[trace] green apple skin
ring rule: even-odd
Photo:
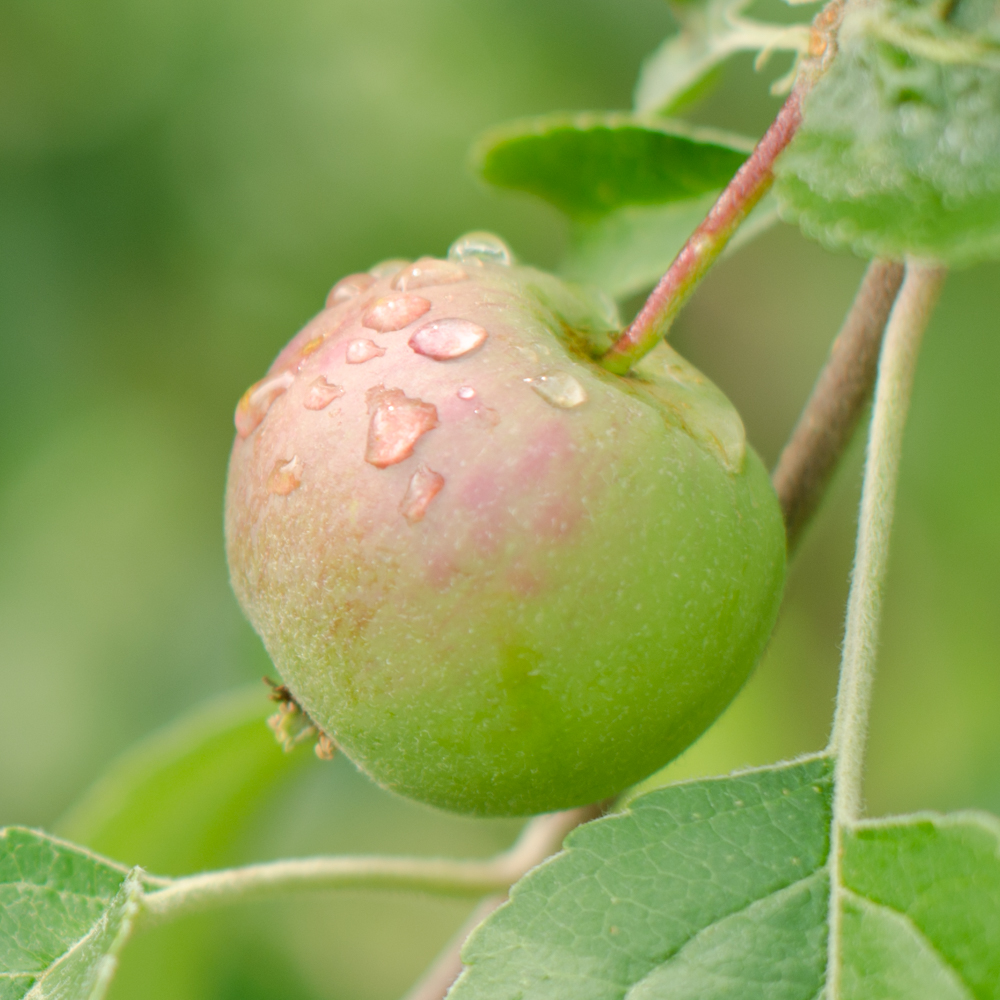
[[[438,807],[474,815],[527,815],[603,800],[654,771],[688,747],[725,708],[749,676],[772,630],[783,587],[786,548],[779,508],[765,469],[744,440],[742,422],[720,392],[664,344],[627,377],[612,376],[590,358],[606,344],[618,321],[605,304],[540,272],[473,253],[452,253],[465,278],[410,289],[391,265],[349,286],[285,348],[268,374],[284,390],[247,393],[230,462],[226,504],[226,545],[234,590],[288,687],[318,726],[363,770],[385,788]],[[408,456],[381,467],[366,459],[379,388],[395,389],[426,425]],[[489,334],[480,347],[440,361],[412,349],[408,338],[430,320],[467,319]],[[399,331],[377,332],[360,324],[372,302],[396,293],[394,283],[431,303],[427,312]],[[319,378],[343,391],[320,410],[304,405]],[[347,364],[349,346],[368,339],[385,354]],[[413,483],[438,490],[414,518]],[[443,263],[423,260],[424,279]]]

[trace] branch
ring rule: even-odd
[[[144,926],[160,923],[186,914],[237,901],[303,889],[362,888],[408,890],[448,896],[476,898],[505,893],[509,886],[559,848],[565,835],[574,827],[599,814],[598,808],[590,806],[541,816],[528,823],[513,847],[489,860],[474,861],[366,856],[323,857],[278,861],[206,873],[173,880],[144,898]]]
[[[903,264],[877,259],[869,265],[854,301],[832,346],[829,357],[793,432],[780,457],[772,479],[783,513],[789,552],[795,549],[806,525],[818,506],[838,461],[849,443],[874,386],[884,329],[903,278]]]

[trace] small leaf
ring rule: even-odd
[[[1000,821],[983,814],[958,814],[946,816],[915,816],[863,823],[844,838],[843,881],[846,888],[841,953],[844,957],[842,980],[844,1000],[897,996],[923,1000],[997,1000],[1000,996]]]
[[[752,148],[752,142],[734,135],[660,119],[642,119],[623,114],[596,114],[549,116],[518,122],[489,132],[479,142],[473,156],[484,179],[497,186],[529,192],[543,198],[575,218],[592,220],[628,205],[648,205],[689,200],[725,186]]]
[[[0,999],[15,1000],[101,1000],[116,968],[118,954],[129,935],[143,895],[140,874],[42,833],[20,828],[0,829]]]
[[[799,223],[805,233],[833,246],[851,248],[863,255],[897,257],[906,253],[961,265],[1000,255],[1000,10],[994,5],[961,0],[955,5],[942,5],[930,0],[876,0],[871,4],[848,6],[839,38],[839,56],[805,101],[803,128],[775,166],[783,216]]]
[[[574,225],[570,249],[560,269],[567,279],[599,288],[617,300],[648,290],[665,272],[688,238],[706,216],[719,192],[713,191],[699,198],[656,206],[627,206],[592,222],[579,222]],[[777,220],[777,203],[769,196],[758,204],[727,246],[726,253],[732,253],[771,227]]]
[[[567,840],[567,849],[516,884],[510,902],[484,923],[467,942],[462,958],[469,966],[449,995],[450,1000],[564,998],[576,1000],[648,999],[665,996],[694,1000],[765,997],[771,1000],[814,1000],[823,986],[826,955],[828,896],[826,873],[831,815],[831,760],[816,756],[800,762],[659,789],[632,800],[628,810],[578,829]]]
[[[135,746],[119,758],[58,824],[58,833],[100,852],[152,870],[178,875],[230,862],[232,844],[277,786],[303,767],[318,763],[305,746],[284,754],[264,721],[275,709],[261,683],[213,698]]]
[[[680,31],[669,38],[644,62],[636,88],[635,107],[638,113],[656,112],[668,114],[690,102],[710,81],[722,63],[737,52],[746,51],[779,50],[804,51],[808,38],[808,29],[803,25],[774,25],[746,19],[740,16],[751,0],[687,0],[671,3],[671,10],[680,25]]]

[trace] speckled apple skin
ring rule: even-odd
[[[564,305],[553,279],[528,269],[472,261],[467,280],[414,290],[431,302],[431,311],[403,330],[381,334],[361,327],[359,319],[372,302],[391,293],[392,274],[314,318],[276,359],[269,375],[290,371],[295,378],[246,437],[237,436],[230,460],[226,507],[226,545],[234,590],[284,680],[309,715],[359,767],[388,789],[449,810],[477,815],[526,815],[602,800],[656,770],[692,743],[730,702],[755,665],[774,624],[783,585],[786,552],[781,517],[765,468],[750,448],[734,471],[636,380],[611,375],[589,360],[569,326],[587,327],[595,340],[610,324],[568,292]],[[438,426],[421,435],[410,457],[381,469],[364,460],[370,420],[366,392],[380,385],[436,407]],[[419,355],[407,345],[411,332],[427,321],[450,317],[469,319],[489,331],[487,341],[472,353],[446,362]],[[571,374],[586,392],[586,403],[565,410],[545,400],[527,380],[553,370]],[[420,466],[445,480],[421,520],[412,523],[399,512],[411,478]],[[344,392],[321,411],[304,407],[306,392],[319,375]],[[294,461],[301,482],[285,495],[268,491],[275,464]],[[375,341],[386,353],[361,364],[345,364],[346,345],[358,337]]]

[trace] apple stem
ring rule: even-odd
[[[687,241],[632,323],[601,359],[601,365],[613,372],[624,375],[665,336],[679,311],[750,212],[772,185],[774,161],[790,142],[801,123],[801,87],[796,87],[750,156],[742,165],[714,204],[708,215]]]

